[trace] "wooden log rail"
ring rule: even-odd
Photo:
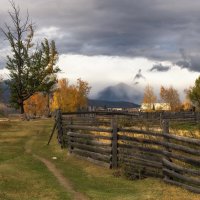
[[[135,112],[129,113],[131,112],[117,111],[91,111],[83,111],[79,112],[63,112],[62,115],[63,117],[67,117],[72,116],[85,118],[83,117],[91,117],[102,116],[106,117],[113,116],[121,116],[134,119],[153,120],[161,120],[167,119],[171,121],[186,121],[184,120],[190,121],[199,122],[200,118],[200,113],[196,112],[163,112],[165,111],[157,112]]]
[[[185,118],[188,119],[200,119],[199,114],[193,113],[157,113],[153,114],[149,113],[136,113],[112,112],[103,112],[61,113],[61,111],[57,113],[56,121],[59,139],[62,147],[68,146],[70,153],[76,154],[98,164],[112,168],[126,166],[128,174],[144,174],[144,176],[153,176],[162,178],[166,182],[180,186],[197,193],[200,193],[200,140],[195,138],[185,137],[172,134],[169,133],[169,127],[168,118],[177,119]],[[162,133],[158,133],[153,131],[141,130],[131,127],[118,127],[118,122],[129,119],[134,120],[130,123],[138,122],[143,117],[149,120],[156,119],[162,119]],[[67,137],[67,143],[63,138]]]
[[[67,125],[62,127],[67,130],[69,129],[80,130],[92,131],[101,132],[110,132],[113,130],[110,128],[101,128],[97,127],[85,126],[81,125],[83,126],[75,125]]]
[[[88,157],[94,161],[100,161],[104,166],[106,162],[110,167],[112,160],[111,152],[112,154],[112,144],[111,146],[112,138],[111,133],[106,135],[95,135],[90,133],[88,134],[83,134],[76,132],[67,132],[68,137],[69,137],[68,141],[70,146],[72,150],[71,152],[79,155],[85,157],[89,158]],[[104,142],[101,141],[103,140]]]

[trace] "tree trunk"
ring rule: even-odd
[[[52,116],[50,114],[50,95],[51,94],[47,93],[47,117],[48,117]]]
[[[24,106],[23,101],[20,105],[20,110],[21,114],[24,114]]]

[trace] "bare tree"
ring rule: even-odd
[[[165,103],[169,103],[172,111],[176,111],[180,109],[181,104],[179,96],[178,91],[172,87],[173,86],[166,88],[168,87],[165,87],[161,86],[160,91],[160,95],[161,101]]]

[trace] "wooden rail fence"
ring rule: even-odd
[[[170,133],[169,125],[170,115],[172,120],[193,120],[197,122],[199,114],[189,113],[178,113],[157,114],[148,114],[144,113],[140,114],[120,113],[102,112],[62,113],[59,110],[56,115],[56,123],[54,127],[57,127],[58,133],[58,140],[62,147],[68,148],[69,152],[86,158],[89,160],[110,168],[116,168],[120,167],[124,168],[126,173],[129,177],[136,178],[148,177],[150,176],[162,178],[165,182],[183,187],[193,192],[200,193],[200,139],[182,136]],[[160,132],[141,129],[142,128],[132,125],[143,116],[145,120],[153,119],[161,125]],[[124,119],[132,123],[128,126],[124,126]]]

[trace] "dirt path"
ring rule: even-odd
[[[74,187],[73,189],[72,185],[69,180],[66,179],[62,174],[56,167],[53,163],[46,159],[36,155],[32,155],[36,158],[46,165],[46,166],[51,173],[55,176],[60,184],[61,185],[68,191],[73,194],[74,199],[77,200],[88,200],[88,198],[83,194],[74,190]]]
[[[48,160],[44,158],[37,155],[31,153],[31,151],[30,147],[33,142],[34,138],[30,139],[25,146],[25,150],[27,154],[28,153],[32,155],[37,159],[43,163],[48,169],[56,178],[62,187],[64,187],[67,191],[73,195],[74,200],[88,200],[90,199],[83,194],[79,192],[75,191],[75,190],[72,185],[72,184],[67,178],[63,176],[60,170],[56,168],[55,164]]]

